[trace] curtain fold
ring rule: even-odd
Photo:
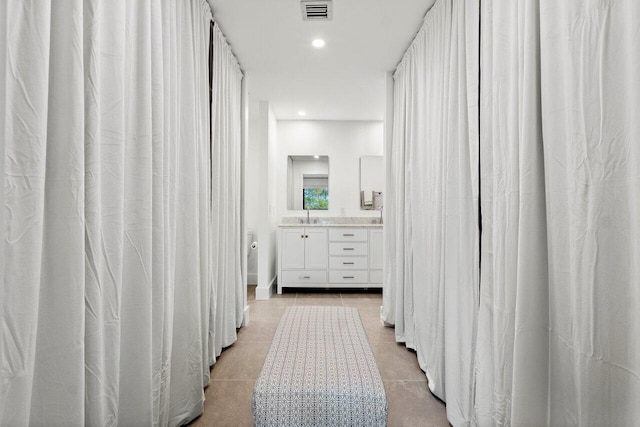
[[[544,425],[547,404],[548,372],[548,264],[541,103],[540,88],[539,17],[537,1],[522,0],[509,2],[490,1],[482,2],[482,80],[481,127],[482,241],[481,288],[476,355],[476,417],[479,425]]]
[[[448,402],[448,418],[455,426],[471,423],[472,405],[473,355],[478,294],[478,82],[478,5],[474,2],[438,0],[427,14],[421,29],[394,74],[394,122],[393,137],[387,161],[388,168],[385,235],[387,259],[385,265],[385,295],[383,303],[383,321],[395,324],[397,340],[416,350],[420,366],[426,373],[431,391],[440,398]]]
[[[640,7],[633,1],[550,2],[549,1],[483,2],[482,23],[483,106],[482,111],[482,200],[483,224],[481,298],[477,355],[476,412],[479,425],[632,425],[640,415],[636,403],[640,398],[640,364],[638,340],[640,297],[636,260],[640,240],[638,144],[634,142],[640,130],[631,115],[640,109],[637,44]]]
[[[640,3],[632,0],[555,2],[540,0],[541,97],[542,102],[547,228],[549,255],[549,388],[548,425],[635,425],[640,418],[640,242],[640,84]]]
[[[638,262],[640,251],[640,121],[640,60],[636,47],[640,39],[640,4],[631,0],[511,1],[481,1],[481,15],[471,2],[436,2],[395,74],[393,140],[388,155],[386,249],[391,254],[386,265],[383,320],[396,325],[396,339],[416,349],[421,368],[425,369],[432,392],[446,401],[448,417],[453,425],[632,425],[638,420],[640,395],[640,279]],[[481,189],[482,234],[479,254],[472,221],[478,185]],[[481,54],[479,71],[473,35],[464,37],[460,27],[478,33],[472,22],[481,21]],[[473,274],[481,258],[480,290],[472,291],[460,284],[478,284]],[[480,112],[473,106],[480,81]],[[474,122],[480,119],[479,147]]]
[[[242,325],[244,305],[242,286],[242,271],[241,258],[246,255],[243,248],[244,236],[241,220],[242,183],[241,178],[241,89],[243,75],[238,63],[216,22],[213,29],[212,90],[211,121],[212,125],[211,165],[212,169],[212,187],[211,238],[213,242],[211,258],[215,267],[212,271],[212,287],[211,302],[210,337],[212,345],[212,360],[219,355],[222,349],[236,341],[236,329]]]
[[[225,347],[233,342],[242,313],[242,281],[236,269],[219,281],[212,275],[240,264],[239,200],[239,168],[222,164],[211,167],[208,63],[211,10],[205,0],[112,2],[100,0],[71,0],[29,3],[12,0],[2,6],[7,25],[2,27],[3,78],[2,157],[2,228],[0,362],[0,425],[182,425],[202,412],[210,365],[215,359],[214,342]],[[214,124],[214,131],[225,128],[225,163],[240,164],[239,89],[237,81],[219,78],[216,84],[233,100]],[[213,183],[238,193],[232,204],[220,203],[212,213],[212,169],[217,173]],[[227,218],[223,227],[225,242],[210,238],[220,216]],[[234,314],[233,320],[211,324],[212,313],[229,313]],[[229,309],[229,297],[215,305],[212,295],[235,295]],[[229,61],[233,54],[227,46],[224,51]],[[240,72],[236,61],[232,72]]]

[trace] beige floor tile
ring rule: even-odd
[[[287,307],[295,304],[295,299],[282,299],[280,300],[258,301],[252,301],[249,303],[250,309],[249,316],[250,322],[266,318],[280,318],[284,313]]]
[[[383,380],[403,380],[426,381],[426,377],[420,368],[415,353],[407,349],[404,345],[393,342],[372,342],[371,345]]]
[[[248,285],[247,290],[247,300],[250,301],[255,300],[255,292],[256,286],[254,285]]]
[[[370,343],[381,342],[388,342],[395,343],[395,329],[390,327],[384,327],[380,321],[375,319],[363,319],[363,324],[368,338]]]
[[[212,381],[205,391],[205,407],[203,415],[190,424],[190,427],[241,427],[245,426],[249,427],[253,425],[253,417],[251,411],[251,399],[255,380],[233,380],[231,381]]]
[[[238,334],[238,341],[244,342],[249,341],[271,342],[272,340],[280,320],[278,317],[271,317],[265,316],[265,317],[252,320],[251,319],[248,325],[239,329]]]
[[[282,294],[278,294],[275,290],[275,288],[270,300],[289,299],[295,299],[297,296],[297,292],[294,288],[294,290],[287,288],[285,288]]]
[[[236,343],[224,350],[213,367],[211,374],[212,380],[255,380],[258,376],[270,345],[270,342],[238,341]]]
[[[445,405],[438,400],[431,394],[426,381],[384,381],[385,389],[389,406],[388,423],[388,427],[440,426],[450,426],[446,417],[446,410]]]
[[[382,302],[377,300],[367,299],[369,300],[361,300],[350,298],[341,299],[344,306],[349,306],[359,308],[377,309],[379,313]]]
[[[362,305],[360,306],[355,306],[358,310],[363,321],[379,321],[380,317],[380,305],[369,305],[371,306]],[[351,305],[345,304],[347,307]]]

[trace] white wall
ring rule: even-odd
[[[383,155],[384,151],[383,121],[281,121],[277,122],[277,184],[276,205],[278,222],[282,216],[302,216],[306,214],[303,210],[287,210],[287,156],[292,155],[329,155],[329,209],[325,211],[312,211],[311,215],[316,217],[335,216],[379,216],[379,212],[360,210],[359,167],[359,158],[364,155]]]
[[[270,286],[275,279],[277,272],[277,225],[279,221],[275,205],[277,190],[277,149],[278,145],[277,120],[272,108],[265,102],[267,118],[268,130],[267,134],[268,152],[268,189],[267,216],[266,220],[268,228],[268,239],[269,251],[265,258],[265,265],[264,274],[259,269],[259,285]]]
[[[259,111],[259,105],[256,101],[249,104],[249,122],[247,164],[245,171],[245,200],[247,228],[247,232],[253,234],[253,240],[258,241],[258,232],[260,213],[259,189],[260,177],[260,160],[263,154],[261,150],[261,135]],[[257,284],[258,270],[258,250],[250,250],[248,254],[247,277],[248,284]]]
[[[268,299],[270,292],[269,287],[276,274],[276,227],[278,219],[276,215],[275,203],[276,197],[276,175],[277,137],[276,128],[277,122],[269,104],[262,101],[258,102],[252,101],[250,105],[249,133],[246,178],[247,231],[254,231],[254,239],[258,241],[258,250],[249,253],[248,266],[248,277],[253,280],[257,277],[258,288],[256,292],[256,299]]]

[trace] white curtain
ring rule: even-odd
[[[540,17],[542,80],[542,106],[549,258],[549,425],[638,425],[640,418],[640,61],[640,2],[633,0],[602,0],[557,2],[540,0]]]
[[[438,0],[426,16],[422,27],[395,73],[394,96],[394,128],[392,144],[388,149],[388,166],[385,235],[387,259],[386,264],[383,321],[395,324],[397,340],[416,350],[420,365],[426,373],[430,388],[435,395],[448,402],[448,419],[455,425],[467,424],[471,421],[472,406],[473,351],[478,295],[478,107],[478,8],[475,2]]]
[[[477,67],[467,56],[467,91],[451,92],[449,80],[459,80],[463,66],[436,48],[443,43],[441,32],[425,32],[425,27],[446,28],[443,2],[437,2],[396,73],[393,142],[388,160],[386,246],[392,256],[386,265],[383,319],[396,325],[397,339],[416,349],[434,394],[446,400],[451,424],[536,426],[577,425],[635,425],[640,417],[640,179],[640,54],[640,3],[631,0],[509,1],[481,1],[481,113],[468,108],[468,125],[455,123],[447,105],[464,98],[471,108]],[[461,139],[449,137],[441,123],[452,123],[473,140],[473,120],[480,119],[480,158],[470,144],[468,159],[480,162],[482,233],[480,255],[464,245],[479,245],[469,237],[471,222],[460,222],[459,236],[448,227],[454,211],[449,211],[451,197],[460,196],[458,207],[467,211],[475,207],[464,194],[475,194],[474,167],[470,166],[472,184],[465,187],[465,169],[451,159],[451,150],[460,150]],[[476,311],[472,296],[450,279],[454,267],[460,277],[474,265],[473,256],[482,260],[477,323],[472,320]],[[467,51],[473,53],[474,36],[468,36]],[[443,173],[458,181],[440,181]],[[455,44],[455,18],[450,41]],[[470,11],[468,18],[480,19]]]
[[[540,103],[539,8],[537,0],[483,1],[482,8],[481,155],[482,250],[481,259],[481,295],[477,338],[475,403],[478,424],[483,425],[540,425],[546,413],[548,369],[548,276],[543,154]]]
[[[2,248],[0,294],[0,425],[180,425],[203,411],[203,385],[208,382],[208,367],[214,358],[208,336],[229,345],[230,332],[221,325],[210,326],[211,312],[224,312],[224,307],[212,306],[212,274],[220,269],[211,255],[219,242],[210,238],[212,225],[208,72],[210,9],[204,0],[123,1],[75,0],[28,2],[10,0],[3,5],[1,32],[3,89],[2,108],[3,165]],[[225,286],[241,289],[240,279]]]
[[[237,61],[217,24],[213,27],[213,74],[211,120],[212,126],[212,148],[211,157],[213,173],[212,178],[212,240],[217,243],[212,245],[213,275],[212,279],[214,290],[210,302],[216,308],[211,313],[211,342],[213,346],[213,356],[217,357],[223,348],[232,344],[236,339],[236,329],[242,325],[244,304],[242,286],[242,272],[241,261],[246,255],[243,248],[244,232],[241,228],[241,205],[242,191],[241,184],[241,86],[243,76]]]
[[[635,425],[640,417],[640,314],[640,209],[640,153],[638,113],[640,109],[640,60],[637,49],[640,26],[640,5],[634,1],[483,1],[482,20],[482,211],[483,219],[481,301],[478,335],[476,405],[480,425]]]

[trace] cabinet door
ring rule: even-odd
[[[305,239],[305,269],[326,269],[328,264],[328,246],[327,229],[316,229],[306,228],[304,233],[307,237]]]
[[[383,229],[371,229],[369,237],[369,269],[383,269]]]
[[[301,228],[281,228],[281,235],[282,252],[281,267],[283,269],[305,269],[305,239],[305,231]]]

